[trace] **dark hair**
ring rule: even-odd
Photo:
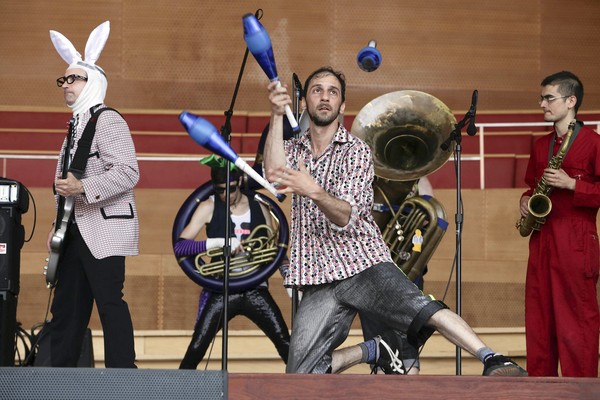
[[[328,66],[320,68],[313,72],[309,75],[305,82],[303,93],[304,98],[306,98],[309,85],[312,79],[320,75],[326,75],[330,74],[336,77],[340,83],[341,88],[341,97],[342,103],[345,102],[345,94],[346,86],[345,77],[343,73],[339,71],[335,71],[332,67]]]
[[[212,167],[211,170],[211,180],[214,185],[221,184],[225,184],[227,180],[227,174],[226,176],[227,168],[216,168]],[[240,176],[241,176],[241,172],[236,168],[230,172],[230,182],[239,180]]]
[[[577,100],[575,107],[575,113],[577,113],[579,108],[582,104],[584,92],[583,85],[579,78],[574,74],[568,71],[562,71],[551,75],[543,79],[540,86],[557,85],[558,87],[558,92],[563,96],[575,96]]]

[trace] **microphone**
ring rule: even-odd
[[[302,85],[297,74],[295,73],[293,73],[293,80],[297,90],[300,92],[300,97],[304,97],[304,95]]]
[[[472,96],[472,100],[471,107],[469,112],[471,115],[470,121],[469,125],[467,129],[467,132],[469,136],[474,136],[477,132],[477,128],[475,124],[476,112],[478,97],[478,91],[474,89]]]
[[[382,58],[381,53],[376,48],[376,40],[371,40],[368,45],[359,51],[356,61],[360,69],[367,72],[371,72],[376,70],[379,66],[381,62]]]

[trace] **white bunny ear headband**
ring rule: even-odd
[[[100,72],[106,77],[106,75],[100,67],[95,65],[104,47],[110,32],[110,25],[109,21],[105,21],[94,29],[91,33],[87,41],[85,49],[85,58],[83,61],[80,54],[75,48],[73,44],[62,34],[54,30],[50,30],[50,37],[53,44],[60,56],[72,67],[81,66],[94,69]]]

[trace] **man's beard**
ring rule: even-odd
[[[326,126],[330,125],[333,121],[337,119],[339,115],[339,110],[338,108],[337,112],[333,113],[328,116],[323,118],[316,114],[314,115],[307,109],[310,118],[316,126]]]

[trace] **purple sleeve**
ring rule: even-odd
[[[177,258],[189,256],[198,254],[206,251],[206,241],[197,241],[189,239],[180,239],[174,244],[174,251]]]

